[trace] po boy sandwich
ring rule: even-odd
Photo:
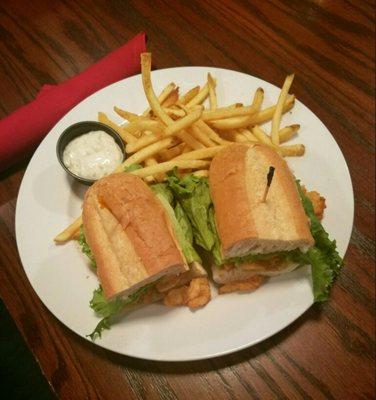
[[[258,145],[254,146],[240,144],[229,147],[216,156],[212,162],[209,175],[210,191],[214,206],[216,226],[221,245],[221,258],[229,261],[220,268],[214,265],[212,269],[214,281],[219,284],[226,285],[220,292],[231,291],[238,286],[240,290],[253,290],[264,281],[260,276],[271,276],[292,271],[300,264],[294,253],[305,253],[315,244],[310,230],[309,221],[304,211],[293,176],[284,160],[270,147]],[[264,198],[265,188],[267,184],[267,173],[271,166],[275,171],[267,197]]]
[[[285,161],[272,148],[258,144],[252,145],[240,143],[228,146],[213,158],[209,173],[209,179],[185,176],[181,179],[174,173],[168,179],[169,186],[181,203],[189,218],[194,231],[195,243],[211,253],[214,259],[212,270],[213,280],[220,286],[219,293],[225,293],[235,291],[251,291],[258,288],[268,277],[291,271],[301,265],[311,265],[315,301],[327,300],[333,282],[343,263],[336,250],[335,241],[331,241],[316,215],[311,201],[306,192],[294,178]],[[264,195],[269,168],[274,167],[274,175],[266,199]],[[318,194],[321,212],[325,206]]]
[[[90,305],[102,319],[90,337],[94,338],[102,333],[119,314],[138,306],[161,300],[167,305],[187,305],[191,307],[202,306],[210,300],[210,291],[207,280],[205,271],[200,264],[200,258],[194,249],[188,233],[189,225],[181,209],[175,212],[170,202],[172,197],[164,184],[157,184],[152,189],[137,176],[126,173],[119,173],[110,175],[98,181],[86,191],[83,206],[83,234],[80,240],[83,250],[95,264],[101,287],[95,291]]]

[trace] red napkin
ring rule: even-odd
[[[44,85],[34,101],[20,108],[0,121],[0,171],[20,160],[32,151],[55,124],[74,106],[89,95],[110,84],[140,72],[140,53],[144,52],[146,48],[145,41],[146,37],[144,33],[140,33],[124,45],[78,75],[57,85]]]

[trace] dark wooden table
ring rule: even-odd
[[[301,398],[324,399],[372,399],[374,394],[374,309],[375,303],[374,276],[374,177],[374,33],[373,6],[371,0],[315,1],[290,0],[281,1],[104,1],[11,0],[0,3],[0,116],[4,116],[34,98],[42,84],[59,82],[76,74],[142,30],[147,32],[155,66],[159,68],[188,65],[207,65],[239,70],[278,85],[288,72],[295,71],[294,92],[327,126],[339,144],[349,165],[355,192],[355,223],[344,269],[333,291],[330,302],[312,307],[297,321],[280,333],[258,345],[228,356],[200,362],[180,363],[149,362],[118,355],[101,349],[75,335],[56,320],[41,303],[28,282],[19,259],[16,246],[14,219],[17,194],[28,160],[0,175],[0,294],[55,393],[63,399],[193,399],[290,399]]]

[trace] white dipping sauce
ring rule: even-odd
[[[123,154],[120,148],[112,136],[103,131],[93,131],[77,137],[68,143],[63,152],[63,162],[68,169],[73,173],[81,177],[89,179],[98,179],[113,172],[118,165],[123,161]]]

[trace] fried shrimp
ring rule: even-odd
[[[225,284],[225,285],[220,286],[218,290],[219,294],[224,294],[238,291],[242,292],[253,291],[260,287],[262,283],[266,280],[266,277],[260,275],[256,275],[252,277],[243,281],[237,281]]]

